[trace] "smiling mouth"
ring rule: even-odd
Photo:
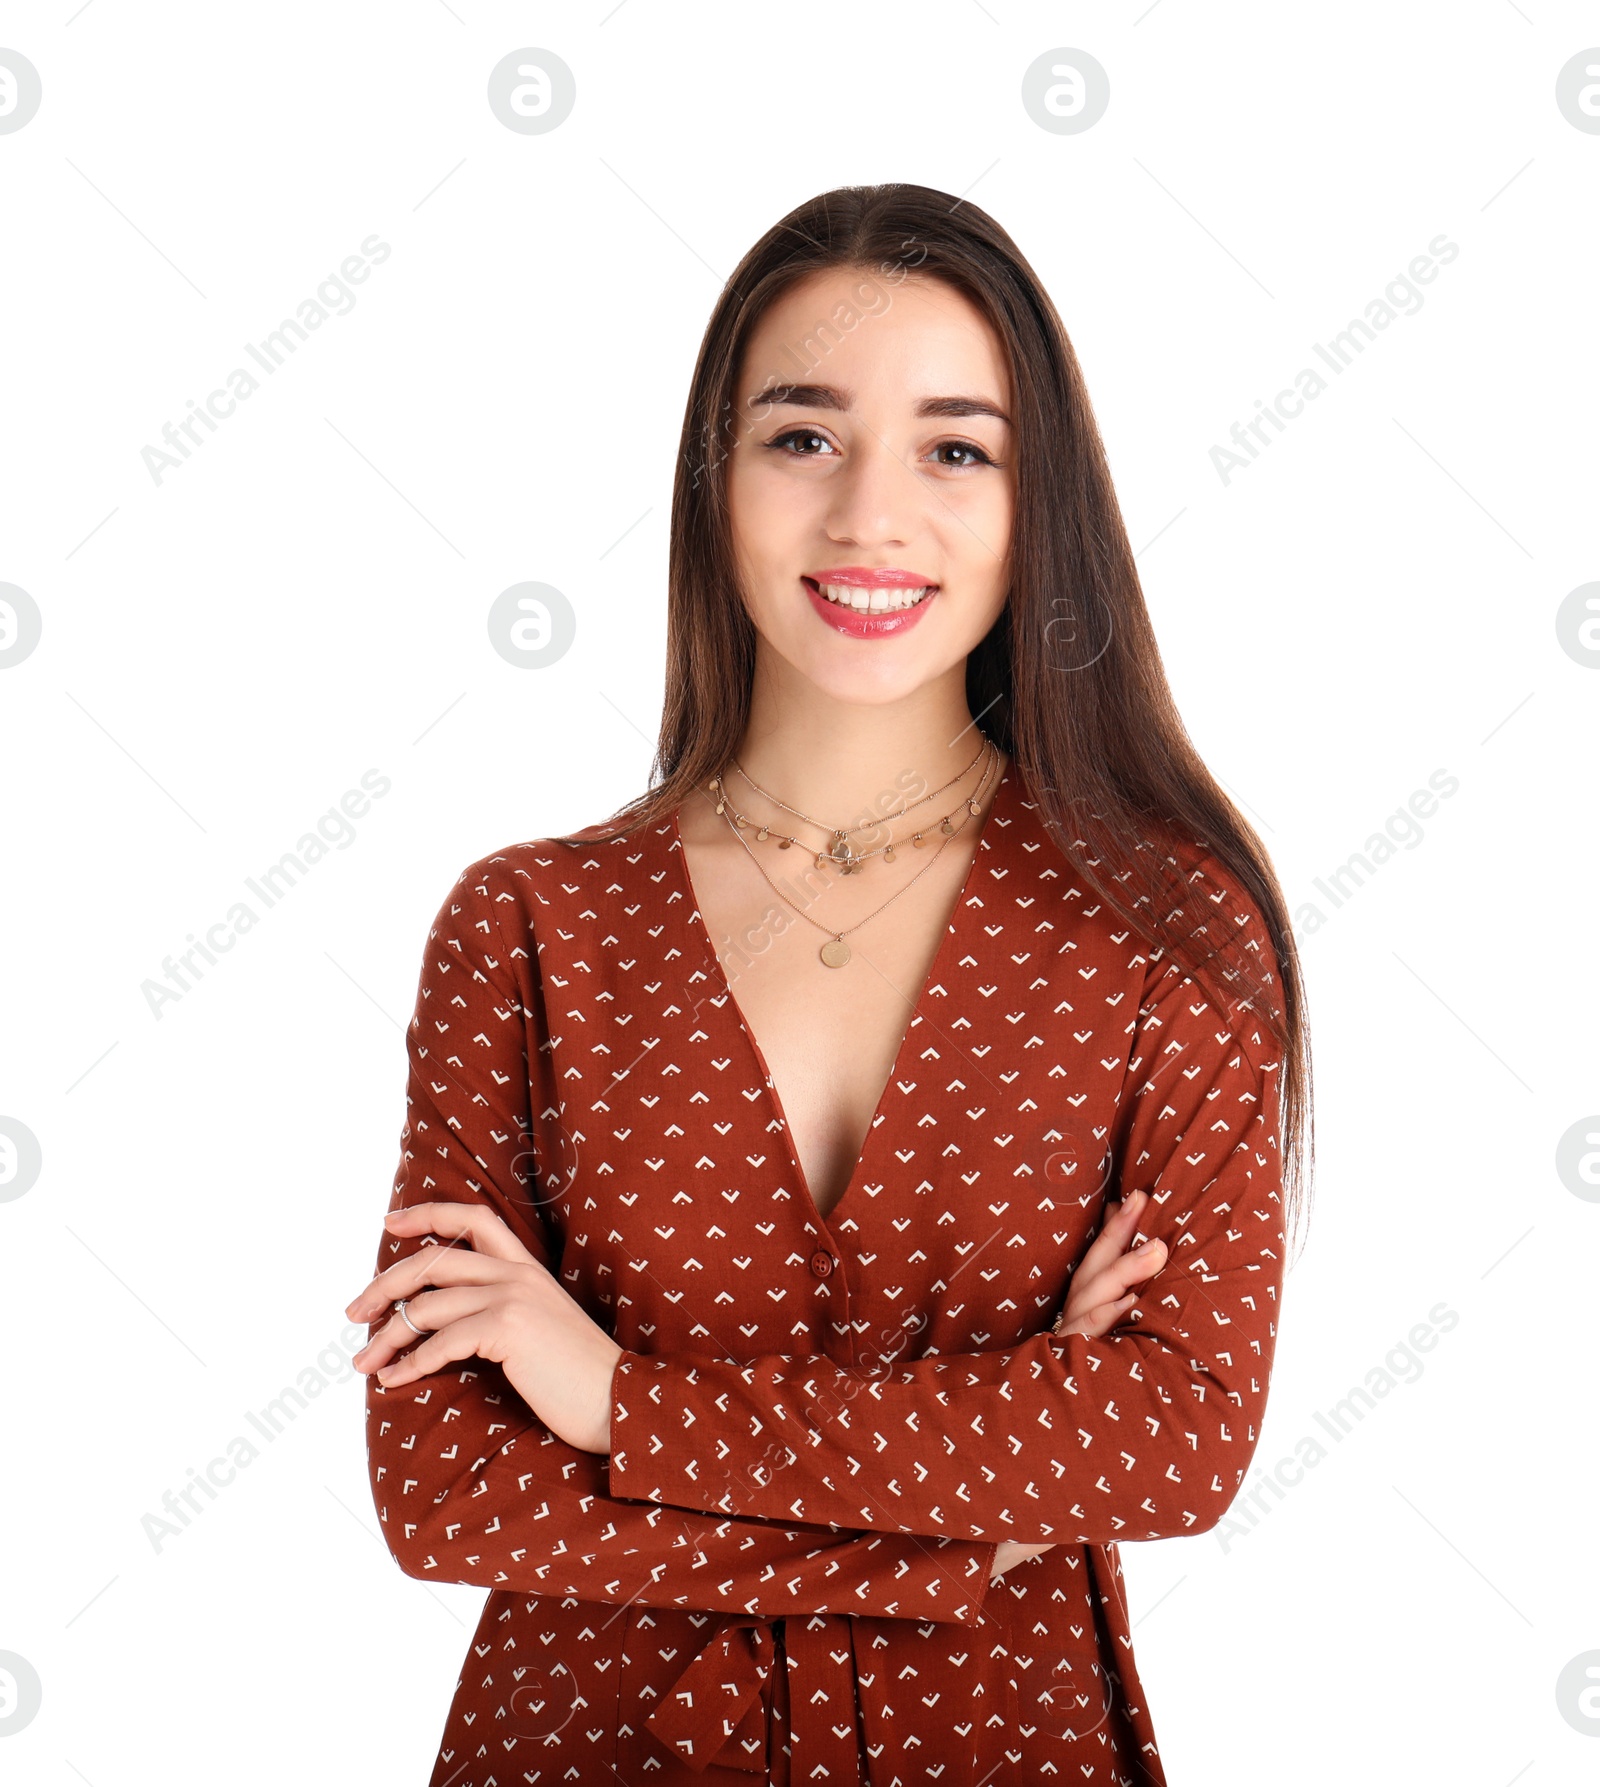
[[[941,586],[934,584],[917,589],[893,587],[882,587],[870,590],[852,585],[824,585],[809,577],[803,577],[802,581],[814,592],[836,606],[851,612],[870,615],[898,613],[918,607]]]

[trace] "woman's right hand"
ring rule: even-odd
[[[1052,1544],[1028,1543],[1005,1541],[998,1545],[991,1576],[991,1583],[998,1582],[1003,1575],[1013,1564],[1041,1554],[1053,1548]]]
[[[1126,1289],[1158,1274],[1166,1262],[1167,1248],[1159,1238],[1153,1238],[1130,1252],[1125,1250],[1148,1203],[1148,1193],[1138,1189],[1125,1198],[1105,1223],[1074,1271],[1065,1308],[1055,1327],[1056,1334],[1080,1334],[1094,1339],[1108,1333],[1139,1297]],[[996,1582],[1013,1565],[1052,1549],[1052,1545],[1006,1541],[998,1545],[990,1580]]]
[[[1064,1311],[1054,1328],[1057,1335],[1078,1334],[1097,1339],[1107,1333],[1139,1298],[1127,1289],[1159,1273],[1168,1259],[1166,1244],[1154,1237],[1131,1251],[1125,1251],[1149,1202],[1149,1193],[1137,1189],[1121,1201],[1074,1270]]]

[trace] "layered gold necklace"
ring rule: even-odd
[[[833,931],[794,902],[766,873],[744,833],[755,832],[757,842],[776,841],[779,850],[801,845],[801,840],[738,812],[730,799],[722,772],[711,778],[709,788],[717,796],[716,812],[722,815],[769,886],[795,911],[828,937],[817,952],[824,966],[842,968],[853,958],[846,936],[868,923],[914,885],[971,818],[981,816],[983,797],[998,764],[999,752],[987,738],[976,756],[957,777],[888,818],[900,818],[964,778],[981,758],[985,759],[976,789],[941,818],[936,825],[910,834],[913,848],[922,848],[935,837],[940,840],[929,861],[881,906],[844,931]],[[734,769],[756,792],[806,823],[832,834],[832,843],[814,852],[816,868],[836,867],[842,875],[859,873],[868,861],[881,854],[885,862],[895,861],[895,843],[904,844],[905,836],[872,850],[857,851],[851,841],[851,833],[869,829],[865,826],[838,827],[801,812],[755,784],[734,760]],[[873,828],[885,822],[881,819],[870,822]],[[962,815],[959,824],[953,822],[957,813]]]

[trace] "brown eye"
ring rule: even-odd
[[[767,444],[771,448],[777,450],[788,450],[787,443],[798,441],[817,442],[824,446],[829,446],[827,439],[814,429],[801,428],[788,431]],[[816,451],[796,452],[793,456],[804,457],[822,457]]]
[[[982,449],[973,443],[962,441],[949,441],[941,443],[935,450],[936,454],[951,451],[971,455],[971,459],[966,464],[954,464],[949,461],[941,462],[953,469],[970,469],[975,465],[985,465],[992,466],[997,463]]]

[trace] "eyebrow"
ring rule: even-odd
[[[751,405],[764,401],[774,404],[843,411],[853,408],[854,394],[829,384],[776,384],[756,393],[746,401]],[[990,416],[1009,426],[1011,420],[1004,411],[986,398],[962,395],[924,398],[913,412],[920,417],[957,417]]]

